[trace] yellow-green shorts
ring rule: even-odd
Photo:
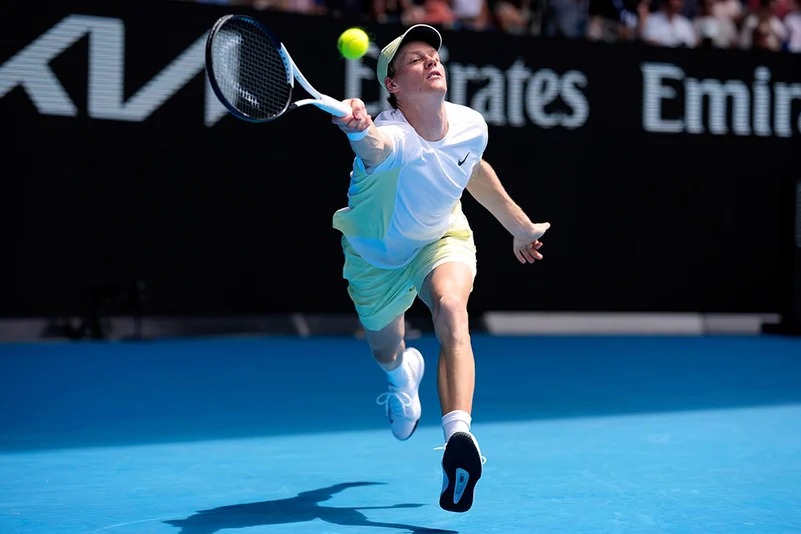
[[[460,210],[459,215],[443,237],[423,248],[409,264],[396,269],[383,269],[367,263],[352,247],[343,235],[342,244],[345,258],[343,276],[348,282],[348,292],[354,304],[360,320],[366,329],[376,331],[386,326],[409,309],[420,291],[427,275],[440,265],[450,262],[462,262],[469,266],[475,279],[477,270],[476,261],[476,251],[472,231],[465,216]]]

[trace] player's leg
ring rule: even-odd
[[[406,348],[404,339],[405,333],[405,319],[403,314],[393,319],[391,323],[384,327],[376,331],[368,328],[363,324],[365,336],[373,356],[376,361],[386,372],[390,373],[398,367],[402,358],[399,357]]]
[[[475,379],[475,367],[470,335],[467,305],[477,271],[476,250],[471,229],[458,203],[454,210],[453,224],[440,240],[424,248],[414,261],[415,270],[414,282],[421,299],[428,307],[431,312],[436,335],[440,343],[440,351],[438,367],[438,386],[443,418],[443,429],[446,440],[456,431],[469,431],[470,427]]]
[[[398,440],[405,440],[411,437],[416,429],[422,414],[422,410],[419,395],[419,386],[423,376],[425,367],[423,357],[417,349],[405,346],[404,336],[405,332],[405,315],[399,315],[387,325],[377,330],[371,330],[365,324],[365,335],[374,358],[386,373],[388,382],[388,391],[378,397],[377,402],[385,406],[393,434]]]
[[[482,458],[477,441],[471,432],[471,418],[475,378],[475,366],[470,336],[467,304],[477,271],[475,247],[472,232],[458,204],[454,208],[453,224],[440,241],[425,247],[415,262],[417,271],[414,278],[419,295],[431,311],[435,330],[440,346],[438,373],[438,388],[442,411],[442,425],[446,443],[442,461],[443,473],[443,484],[440,497],[440,506],[448,511],[465,512],[472,506],[474,486],[482,474]]]
[[[442,411],[442,424],[446,442],[442,461],[443,473],[443,483],[439,504],[445,510],[464,513],[472,507],[475,486],[482,474],[482,459],[477,440],[471,432],[471,417],[475,380],[475,366],[469,330],[467,303],[473,285],[474,273],[470,265],[461,261],[454,261],[439,265],[427,276],[420,293],[423,300],[431,310],[436,335],[440,343],[438,375],[438,388]]]
[[[456,261],[442,264],[437,267],[426,277],[420,297],[431,310],[435,333],[440,344],[440,350],[438,372],[438,389],[443,416],[456,412],[463,412],[467,415],[471,414],[475,380],[475,366],[470,336],[467,304],[473,285],[473,272],[468,264]],[[469,431],[469,424],[453,427],[459,430]],[[444,428],[446,440],[454,429]]]
[[[407,348],[404,341],[405,329],[404,313],[413,303],[417,293],[405,270],[386,270],[375,267],[365,262],[343,238],[343,247],[345,255],[344,277],[348,280],[348,291],[363,326],[372,355],[386,373],[389,390],[378,397],[377,402],[385,406],[393,434],[397,439],[405,440],[413,435],[422,413],[418,391],[424,372],[424,362],[421,354],[415,348]]]

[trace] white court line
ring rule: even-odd
[[[83,532],[80,534],[89,534],[99,532],[110,529],[119,527],[142,523],[157,521],[161,521],[171,519],[175,519],[179,514],[170,516],[139,520],[120,523],[110,525],[106,526],[96,529],[88,531]]]

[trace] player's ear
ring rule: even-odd
[[[384,84],[386,88],[389,93],[393,93],[397,91],[397,84],[389,77],[388,76],[385,80]]]

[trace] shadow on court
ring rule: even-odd
[[[361,511],[366,510],[415,508],[423,506],[422,504],[399,504],[390,506],[338,507],[321,506],[319,503],[329,500],[332,496],[349,488],[383,484],[374,482],[353,482],[340,484],[300,493],[295,497],[284,499],[226,506],[200,511],[186,519],[170,520],[164,523],[181,528],[180,534],[214,534],[224,529],[239,529],[260,526],[306,522],[319,519],[328,523],[344,526],[367,526],[396,529],[413,533],[444,534],[458,534],[458,531],[435,529],[398,523],[370,521]]]

